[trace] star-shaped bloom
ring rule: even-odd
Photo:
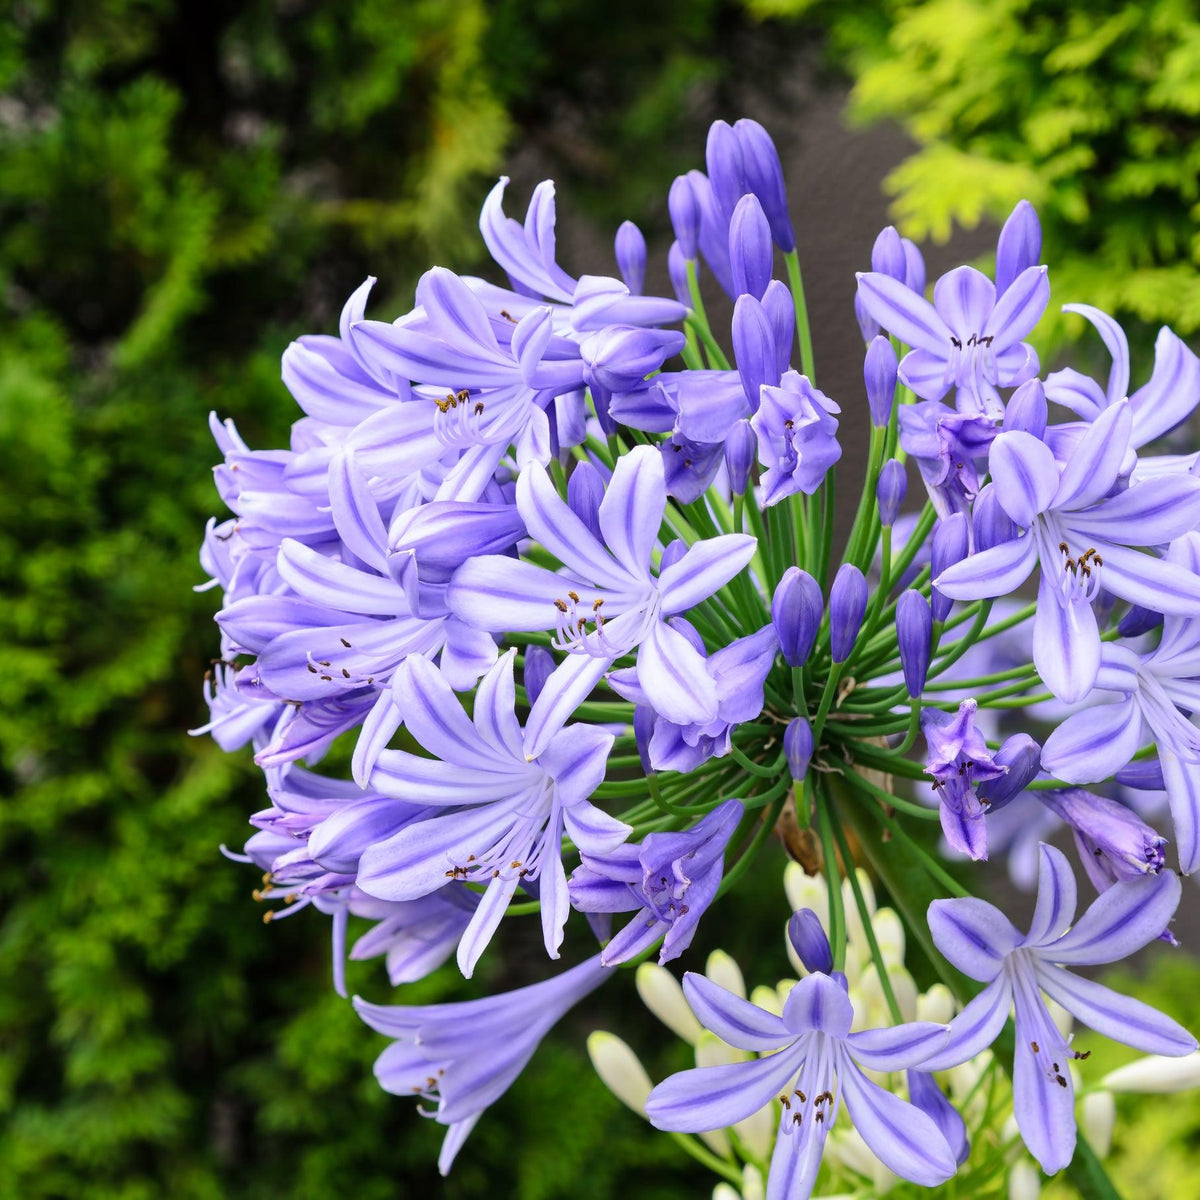
[[[1021,430],[1003,432],[992,444],[989,461],[997,503],[1022,532],[1019,536],[970,556],[939,574],[933,584],[945,595],[958,600],[1005,596],[1017,589],[1041,562],[1041,576],[1033,634],[1033,661],[1044,682],[1063,702],[1074,703],[1094,687],[1100,667],[1100,635],[1092,603],[1101,587],[1132,604],[1181,616],[1200,617],[1200,577],[1184,566],[1141,549],[1165,544],[1200,525],[1200,481],[1182,474],[1151,478],[1113,494],[1130,446],[1132,415],[1125,400],[1101,412],[1062,465],[1043,441]]]
[[[1078,1055],[1057,1028],[1042,997],[1044,993],[1097,1033],[1150,1053],[1179,1057],[1196,1050],[1197,1040],[1175,1022],[1149,1006],[1065,968],[1117,962],[1163,934],[1177,907],[1181,890],[1178,878],[1169,872],[1116,883],[1097,898],[1076,922],[1076,881],[1064,855],[1055,848],[1041,844],[1037,903],[1029,931],[1023,936],[999,909],[975,897],[934,901],[927,917],[935,945],[948,961],[971,978],[987,985],[952,1022],[949,1043],[922,1065],[925,1071],[940,1070],[975,1056],[995,1040],[1015,1005],[1014,1112],[1025,1146],[1049,1175],[1070,1163],[1075,1145],[1074,1093],[1069,1064]]]
[[[566,567],[560,572],[505,556],[483,555],[470,559],[454,574],[447,592],[447,604],[459,619],[489,632],[556,630],[556,645],[569,654],[547,681],[527,727],[527,752],[536,756],[544,750],[552,729],[558,729],[617,659],[637,649],[638,682],[657,712],[680,726],[710,722],[718,716],[719,696],[702,654],[665,621],[668,616],[686,612],[723,586],[748,564],[757,545],[753,536],[730,534],[696,542],[656,577],[650,563],[667,503],[663,460],[656,450],[640,445],[621,457],[596,513],[600,539],[555,489],[546,471],[536,464],[527,465],[516,485],[516,506],[531,537]]]
[[[701,1024],[735,1048],[759,1052],[761,1057],[737,1063],[691,1069],[669,1077],[653,1090],[646,1104],[647,1116],[658,1129],[685,1132],[709,1131],[736,1125],[780,1097],[783,1107],[767,1186],[767,1200],[806,1200],[815,1182],[826,1138],[844,1098],[856,1129],[876,1156],[895,1173],[925,1186],[939,1185],[956,1172],[955,1156],[930,1116],[873,1082],[863,1070],[893,1071],[921,1065],[947,1039],[947,1026],[921,1022],[851,1033],[854,1012],[841,975],[809,974],[790,991],[781,1016],[769,1012],[695,973],[686,974],[683,983],[684,993]]]
[[[807,377],[790,370],[783,376],[779,386],[764,386],[761,390],[761,405],[750,421],[758,437],[759,461],[764,466],[762,504],[768,507],[797,492],[811,495],[820,487],[830,469],[841,458],[841,447],[837,440],[839,406],[812,385]]]
[[[433,758],[398,750],[382,750],[370,778],[372,790],[386,796],[443,809],[431,817],[413,822],[361,853],[356,883],[366,893],[388,900],[411,900],[435,892],[452,879],[485,884],[486,890],[459,943],[458,963],[467,977],[490,940],[518,886],[537,883],[546,953],[557,958],[570,905],[560,847],[564,831],[582,852],[608,854],[628,837],[629,827],[587,802],[603,778],[614,735],[596,726],[576,725],[552,730],[543,749],[534,755],[515,715],[514,650],[508,651],[479,683],[471,718],[443,676],[422,656],[413,656],[401,666],[394,689],[408,732]]]

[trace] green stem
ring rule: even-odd
[[[810,380],[815,380],[815,370],[812,339],[807,307],[800,266],[798,252],[794,249],[784,255],[787,273],[795,307],[802,373],[808,376]]]

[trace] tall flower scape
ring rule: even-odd
[[[376,1077],[446,1125],[442,1171],[564,1012],[635,963],[642,996],[695,1050],[697,1066],[652,1085],[626,1045],[604,1033],[591,1039],[595,1065],[620,1097],[718,1174],[717,1193],[778,1198],[874,1190],[894,1175],[933,1188],[960,1172],[961,1196],[1039,1167],[1104,1178],[1093,1148],[1076,1131],[1077,1106],[1103,1144],[1103,1091],[1077,1095],[1088,1030],[1162,1057],[1194,1055],[1196,1039],[1166,1016],[1077,972],[1167,942],[1185,876],[1200,853],[1200,455],[1152,452],[1200,404],[1200,359],[1163,328],[1148,381],[1131,393],[1127,338],[1109,315],[1074,303],[1112,356],[1106,381],[1067,368],[1044,374],[1028,338],[1051,299],[1036,213],[1022,202],[1001,231],[994,278],[962,265],[927,287],[921,253],[889,227],[878,236],[855,303],[865,340],[863,394],[832,399],[820,390],[780,160],[765,129],[744,119],[711,127],[705,164],[670,187],[672,297],[645,292],[646,241],[628,221],[615,235],[616,275],[569,275],[556,258],[554,185],[538,185],[522,222],[507,214],[504,178],[484,201],[480,231],[507,287],[433,267],[419,280],[413,309],[391,323],[367,317],[370,278],[345,302],[338,336],[304,336],[285,351],[282,377],[302,410],[287,450],[249,450],[229,420],[212,426],[224,458],[216,482],[233,518],[209,524],[201,560],[220,592],[221,661],[209,683],[210,733],[228,751],[252,744],[271,798],[243,855],[261,870],[268,919],[311,905],[332,919],[335,985],[344,995],[343,960],[382,956],[398,993],[453,956],[465,977],[505,939],[540,936],[548,960],[545,980],[485,999],[421,1006],[354,1003],[364,1022],[388,1038]],[[727,955],[677,981],[660,966],[685,954],[706,911],[744,878],[774,834],[790,849],[788,946],[799,979],[747,992]],[[1033,919],[1024,929],[959,883],[991,850],[1038,887]],[[847,544],[834,536],[835,470],[865,476]],[[871,423],[866,463],[841,464],[840,422]],[[910,940],[948,981],[920,995],[903,961]],[[733,301],[730,329],[711,327],[701,292],[712,283]],[[337,739],[352,750],[351,779],[312,769]],[[1069,826],[1078,865],[1040,839]],[[899,911],[876,907],[872,879],[885,883]],[[346,951],[349,917],[372,923]],[[903,504],[915,470],[925,503]]]

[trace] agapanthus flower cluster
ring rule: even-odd
[[[971,1062],[1011,1076],[1010,1108],[1027,1150],[1048,1174],[1069,1166],[1076,1143],[1074,1047],[1048,1000],[1094,1031],[1162,1056],[1189,1055],[1197,1043],[1172,1020],[1072,970],[1122,959],[1148,943],[1169,942],[1181,884],[1200,860],[1200,456],[1176,435],[1200,403],[1200,360],[1166,328],[1132,393],[1129,344],[1113,318],[1068,296],[1112,357],[1106,381],[1068,367],[1044,373],[1033,343],[1052,291],[1035,211],[1020,203],[1000,233],[994,278],[962,265],[927,286],[921,252],[889,227],[865,256],[854,311],[865,338],[862,392],[832,397],[820,389],[780,156],[760,124],[714,124],[704,165],[670,185],[669,297],[647,292],[647,240],[626,221],[600,274],[573,275],[557,260],[554,184],[540,183],[518,221],[503,178],[484,201],[479,231],[497,269],[491,281],[432,267],[397,320],[367,314],[370,278],[344,304],[338,335],[303,336],[283,354],[283,380],[302,410],[286,450],[253,450],[214,416],[219,494],[234,516],[208,526],[201,559],[221,597],[221,656],[206,684],[210,732],[226,751],[251,745],[270,797],[241,856],[265,873],[256,895],[275,919],[309,906],[331,917],[335,987],[345,995],[345,959],[384,958],[397,1003],[354,1002],[364,1021],[392,1040],[375,1066],[382,1087],[419,1100],[447,1130],[440,1165],[447,1172],[474,1124],[517,1077],[547,1032],[575,1004],[653,952],[661,965],[681,956],[773,840],[821,881],[821,898],[794,904],[788,935],[801,980],[762,999],[694,971],[683,978],[699,1065],[646,1090],[643,1112],[698,1155],[730,1164],[737,1145],[773,1200],[811,1194],[833,1129],[838,1163],[867,1163],[931,1188],[971,1168],[963,1116],[975,1110],[951,1074]],[[533,929],[549,962],[544,980],[481,999],[412,1006],[402,989],[454,958],[463,976]],[[984,880],[947,864],[1008,848],[1040,889],[1026,932],[959,882]],[[958,991],[921,1010],[902,962],[905,929]],[[1080,905],[1074,867],[1039,835],[1066,823],[1095,899]],[[848,539],[837,538],[835,471],[862,484]],[[711,326],[702,296],[711,285],[733,302],[729,329]],[[844,462],[840,437],[849,426],[870,431],[865,462]],[[871,874],[895,893],[896,912],[873,907]],[[1012,1039],[990,1052],[1014,1012]]]

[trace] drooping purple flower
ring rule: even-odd
[[[981,781],[976,790],[981,801],[988,806],[989,813],[998,811],[1024,791],[1040,772],[1042,749],[1035,740],[1025,733],[1016,733],[1007,738],[996,752],[994,758],[996,766],[1002,769],[1003,773],[996,777]]]
[[[778,387],[764,386],[761,390],[761,405],[750,421],[758,437],[760,463],[764,466],[762,503],[766,508],[799,491],[811,495],[820,487],[830,469],[842,456],[837,437],[839,407],[796,371],[788,371]]]
[[[374,1070],[380,1085],[388,1092],[437,1104],[433,1119],[448,1127],[438,1160],[439,1171],[445,1176],[479,1116],[513,1084],[549,1030],[576,1004],[610,977],[596,956],[557,976],[513,991],[476,1000],[418,1006],[375,1005],[355,996],[354,1005],[359,1016],[372,1028],[395,1040],[378,1057]]]
[[[1047,1174],[1052,1174],[1070,1163],[1075,1147],[1074,1093],[1069,1064],[1077,1054],[1055,1025],[1042,998],[1043,992],[1096,1032],[1149,1053],[1180,1057],[1197,1049],[1196,1040],[1185,1029],[1141,1001],[1121,995],[1095,981],[1075,975],[1065,968],[1105,964],[1123,959],[1164,933],[1180,899],[1180,881],[1170,872],[1114,883],[1076,922],[1076,882],[1064,854],[1044,843],[1040,848],[1038,900],[1029,932],[1022,936],[1000,910],[978,898],[939,900],[930,905],[928,919],[934,943],[947,960],[968,976],[987,985],[952,1022],[948,1045],[921,1064],[925,1071],[940,1070],[973,1057],[994,1041],[1015,1005],[1014,1114],[1025,1145]]]
[[[988,748],[983,733],[975,726],[976,700],[965,699],[954,714],[928,708],[922,712],[921,723],[928,749],[926,771],[933,779],[938,798],[942,829],[952,848],[976,860],[987,858],[985,807],[976,790],[977,784],[1004,775],[1004,768],[998,765]]]
[[[782,1114],[766,1192],[772,1199],[807,1200],[816,1179],[826,1138],[844,1098],[855,1127],[877,1157],[894,1172],[924,1186],[938,1185],[955,1173],[954,1156],[932,1118],[871,1081],[863,1070],[899,1070],[922,1064],[946,1039],[946,1027],[925,1022],[850,1033],[854,1014],[841,977],[816,973],[806,976],[790,992],[781,1017],[755,1005],[699,975],[688,972],[683,981],[685,996],[702,1024],[731,1045],[762,1055],[744,1062],[688,1070],[670,1077],[652,1091],[645,1108],[654,1127],[675,1131],[707,1131],[737,1124],[783,1095]]]
[[[624,845],[605,855],[581,854],[581,866],[574,871],[569,884],[572,906],[584,913],[637,913],[605,946],[600,955],[603,966],[613,966],[634,959],[661,938],[660,965],[680,956],[690,945],[701,917],[715,897],[722,878],[726,848],[744,813],[740,801],[728,800],[713,809],[691,828],[679,833],[659,832],[648,834],[641,845]]]
[[[464,975],[470,976],[518,886],[527,880],[537,883],[546,953],[557,957],[570,904],[559,846],[564,829],[578,848],[595,853],[606,853],[626,839],[630,828],[587,802],[602,779],[614,735],[603,729],[581,725],[554,728],[536,754],[515,716],[514,651],[508,651],[480,683],[471,719],[450,687],[428,661],[416,655],[405,661],[397,677],[396,689],[408,732],[433,758],[393,749],[380,752],[370,783],[377,793],[441,809],[435,815],[412,823],[362,852],[356,882],[366,893],[388,900],[411,900],[435,892],[450,879],[483,883],[487,889],[459,944],[458,961]]]
[[[698,542],[656,578],[650,567],[666,504],[666,483],[662,457],[651,447],[636,447],[618,461],[597,515],[605,540],[599,541],[559,496],[544,469],[531,463],[516,484],[516,505],[531,536],[567,568],[562,573],[507,557],[483,555],[467,561],[455,574],[447,591],[448,601],[459,618],[480,629],[502,632],[517,630],[557,630],[557,646],[569,655],[545,684],[538,712],[531,714],[527,733],[529,754],[541,754],[553,729],[558,729],[619,656],[638,650],[638,682],[660,715],[677,724],[704,723],[718,716],[718,692],[702,657],[664,618],[685,612],[721,588],[747,564],[755,551],[755,538],[744,535],[725,535]]]
[[[1182,616],[1200,616],[1200,577],[1182,565],[1136,548],[1163,545],[1200,524],[1200,481],[1184,476],[1152,478],[1112,495],[1129,446],[1132,418],[1127,401],[1106,408],[1075,446],[1062,466],[1045,443],[1022,431],[1004,432],[994,441],[989,461],[998,502],[1023,534],[974,555],[935,576],[934,585],[946,595],[963,600],[1007,595],[1021,585],[1040,561],[1042,568],[1033,633],[1033,660],[1044,682],[1062,701],[1077,702],[1094,687],[1100,665],[1100,636],[1092,602],[1101,587],[1127,601]]]
[[[860,568],[852,563],[843,563],[836,575],[830,589],[829,603],[831,656],[835,663],[844,662],[850,655],[853,649],[864,618],[869,597],[866,581]]]
[[[973,268],[963,266],[941,277],[935,286],[933,305],[892,277],[878,272],[859,274],[859,295],[868,313],[887,331],[912,348],[900,363],[900,379],[925,400],[940,400],[952,386],[956,389],[956,406],[964,413],[1000,416],[1003,412],[997,387],[1012,387],[1038,374],[1037,354],[1022,339],[1035,327],[1049,300],[1046,267],[1031,266],[999,296],[993,282]]]
[[[939,516],[943,519],[957,512],[969,512],[980,488],[989,449],[997,431],[993,421],[980,415],[958,413],[937,401],[924,401],[902,407],[898,414],[901,446],[916,462],[930,499]]]
[[[772,601],[772,619],[784,660],[790,668],[803,666],[811,651],[819,629],[824,610],[824,601],[820,586],[810,574],[798,567],[792,566],[787,569],[776,588]]]

